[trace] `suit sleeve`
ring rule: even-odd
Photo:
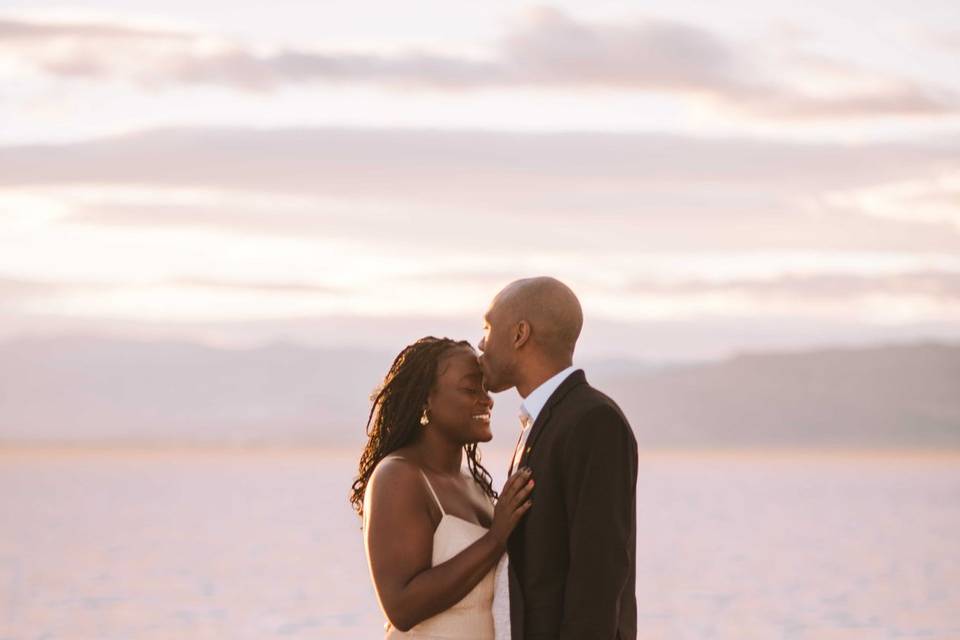
[[[572,431],[563,449],[564,496],[568,520],[570,563],[566,582],[559,640],[615,640],[620,613],[621,595],[629,580],[631,551],[628,546],[635,545],[635,505],[637,470],[637,446],[632,431],[618,411],[608,406],[601,406],[588,412]]]

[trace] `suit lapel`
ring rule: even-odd
[[[551,414],[555,406],[575,387],[586,383],[585,374],[581,368],[571,373],[558,387],[551,395],[538,415],[525,444],[524,450],[521,455],[518,466],[524,465],[538,438],[542,433],[549,422]]]

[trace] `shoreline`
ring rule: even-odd
[[[240,445],[218,444],[203,445],[165,444],[90,444],[58,443],[54,444],[0,443],[0,458],[27,456],[158,456],[212,456],[263,457],[316,456],[353,459],[359,455],[361,448],[329,447],[318,445]],[[752,446],[714,448],[706,447],[645,447],[641,445],[638,454],[640,459],[701,458],[732,459],[744,457],[755,459],[767,458],[778,459],[815,458],[905,460],[960,459],[960,449],[908,447],[786,447]],[[486,461],[510,453],[507,449],[489,447],[482,450]]]

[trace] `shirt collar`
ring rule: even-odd
[[[530,393],[521,403],[521,412],[526,412],[530,417],[531,426],[536,420],[549,398],[565,379],[577,369],[573,365],[559,372],[544,382]]]

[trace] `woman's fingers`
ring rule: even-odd
[[[509,499],[512,507],[517,508],[530,493],[534,486],[534,481],[532,478],[525,482],[521,485],[519,485]]]
[[[510,477],[507,484],[511,486],[512,490],[520,486],[531,477],[531,469],[524,467],[515,471]]]
[[[528,500],[523,503],[515,510],[513,512],[511,516],[511,527],[515,527],[519,521],[532,506],[532,500]]]
[[[529,479],[531,475],[528,468],[522,468],[514,472],[510,477],[505,484],[501,494],[502,497],[508,500],[513,496],[515,492],[522,488],[525,482]]]
[[[513,530],[523,516],[532,506],[532,502],[529,498],[535,484],[532,478],[532,471],[528,468],[521,468],[512,474],[505,484],[501,493],[498,505],[503,510],[509,530]]]

